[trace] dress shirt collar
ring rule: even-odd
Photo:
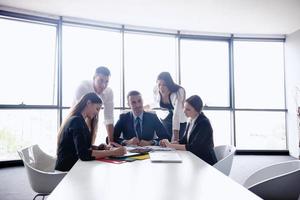
[[[196,118],[191,119],[190,117],[189,119],[188,128],[187,132],[188,130],[187,135],[187,140],[189,140],[192,130],[194,126],[195,121],[196,121],[200,114],[198,114],[194,117]]]
[[[191,119],[193,118],[189,118],[189,122],[190,124],[194,124],[197,119],[198,118],[200,114],[198,114],[194,117],[196,118]]]
[[[137,118],[138,117],[139,117],[142,122],[143,119],[143,112],[138,116],[136,116],[133,112],[132,112],[134,119],[135,122]]]

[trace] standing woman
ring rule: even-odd
[[[154,98],[161,108],[167,109],[169,112],[166,118],[162,119],[162,122],[167,130],[172,139],[173,142],[178,142],[183,136],[186,124],[186,118],[183,111],[183,106],[185,99],[185,92],[184,88],[174,82],[169,72],[161,72],[158,76],[157,80],[157,84],[154,90]]]
[[[57,159],[55,169],[61,171],[69,171],[72,167],[77,161],[79,158],[83,161],[87,161],[105,157],[110,156],[120,156],[125,154],[126,150],[122,147],[111,149],[110,147],[103,145],[96,146],[92,146],[92,142],[93,138],[96,133],[98,125],[98,115],[102,104],[102,100],[98,97],[96,93],[87,93],[72,107],[69,114],[61,126],[58,134],[58,138]]]
[[[184,111],[185,115],[189,118],[189,122],[186,129],[184,137],[179,141],[179,144],[170,143],[169,141],[165,139],[161,141],[161,146],[174,148],[180,150],[186,150],[191,152],[206,162],[211,165],[215,164],[217,161],[216,156],[214,151],[213,132],[209,119],[202,113],[203,103],[200,97],[195,94],[187,99],[184,105]]]

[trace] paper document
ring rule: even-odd
[[[151,149],[151,151],[176,151],[174,150],[176,149],[167,147],[155,146],[145,146]]]
[[[150,158],[151,162],[160,162],[175,163],[179,163],[183,161],[176,151],[153,151],[149,153]]]
[[[167,147],[155,146],[126,146],[126,150],[130,152],[135,152],[144,153],[142,152],[146,153],[152,151],[176,151],[174,150],[176,149]]]

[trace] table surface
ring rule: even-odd
[[[152,163],[150,159],[119,164],[115,164],[98,161],[84,161],[79,160],[55,189],[47,199],[52,200],[72,199],[73,200],[97,200],[95,199],[108,200],[126,199],[135,200],[182,200],[186,199],[190,200],[211,199],[252,199],[250,200],[260,199],[259,197],[220,172],[191,153],[186,151],[177,151],[182,159],[182,163]]]

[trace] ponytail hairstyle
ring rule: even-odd
[[[186,99],[186,102],[194,108],[196,112],[197,111],[199,113],[201,113],[203,108],[203,102],[201,98],[197,95],[194,95],[190,96],[190,97]]]

